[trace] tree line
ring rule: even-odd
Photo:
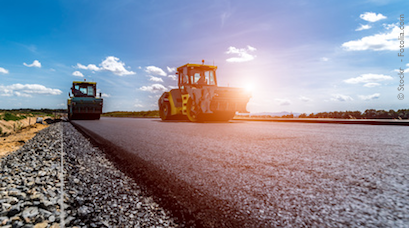
[[[329,118],[350,119],[409,119],[409,109],[400,109],[396,111],[395,110],[391,110],[387,111],[383,110],[368,109],[363,112],[357,111],[343,111],[325,112],[313,113],[309,114],[303,113],[299,115],[299,118]]]

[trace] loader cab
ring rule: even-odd
[[[74,81],[71,90],[74,97],[96,97],[96,82],[90,82]]]
[[[216,72],[217,66],[213,66],[201,64],[187,64],[178,68],[177,69],[178,79],[178,83],[179,89],[183,90],[187,86],[195,87],[212,86],[217,86]]]

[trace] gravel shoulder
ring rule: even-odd
[[[27,142],[23,147],[0,160],[0,178],[1,182],[0,187],[0,201],[1,205],[0,212],[0,224],[4,227],[58,227],[60,220],[60,206],[58,202],[61,195],[59,190],[60,182],[58,177],[60,168],[59,164],[60,158],[61,141],[59,137],[61,127],[58,125],[54,125],[41,131],[33,138]]]
[[[57,123],[41,131],[21,148],[0,160],[0,205],[0,227],[50,227],[55,228],[65,224],[65,227],[178,227],[178,225],[167,211],[162,208],[137,185],[133,180],[122,173],[105,157],[104,153],[94,146],[68,123]],[[63,149],[64,161],[63,209],[61,207],[61,184],[60,180],[61,166],[61,149]],[[63,222],[60,218],[64,218]]]

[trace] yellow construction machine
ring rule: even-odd
[[[201,64],[186,64],[177,68],[178,82],[178,88],[163,93],[158,102],[160,116],[162,120],[183,119],[187,119],[193,122],[216,121],[226,121],[230,120],[235,116],[236,112],[247,112],[246,107],[251,95],[246,89],[227,87],[218,87],[216,75],[217,66],[205,65],[203,60]]]

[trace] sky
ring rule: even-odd
[[[409,48],[404,45],[409,39],[409,1],[375,0],[317,1],[297,0],[281,1],[259,0],[208,0],[198,1],[176,0],[169,1],[149,0],[145,1],[117,0],[113,1],[71,0],[60,1],[54,0],[28,1],[10,0],[0,2],[0,109],[39,108],[65,108],[72,81],[84,80],[97,82],[97,86],[104,99],[104,112],[123,111],[158,110],[157,101],[163,92],[177,87],[175,69],[187,63],[202,63],[218,66],[217,74],[219,86],[241,87],[251,89],[253,95],[246,109],[252,113],[285,111],[299,113],[376,109],[388,110],[408,109],[409,85],[405,86],[406,74],[409,70]]]

